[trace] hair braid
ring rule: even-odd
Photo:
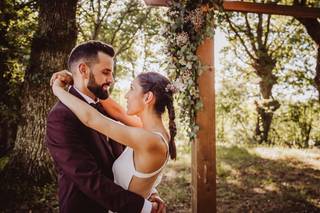
[[[176,159],[176,146],[174,140],[175,137],[177,132],[176,125],[174,119],[175,121],[175,113],[173,103],[172,97],[170,101],[169,100],[167,106],[169,118],[169,126],[170,136],[169,147],[169,151],[171,159]]]

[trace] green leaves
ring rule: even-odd
[[[206,1],[196,0],[189,0],[181,1],[175,0],[171,2],[170,7],[167,13],[169,20],[166,24],[166,30],[163,36],[167,38],[167,54],[171,58],[169,66],[171,68],[170,73],[171,78],[180,83],[185,85],[179,96],[179,105],[181,110],[180,117],[181,122],[185,124],[191,142],[195,138],[199,128],[195,123],[195,118],[197,111],[201,109],[202,105],[199,96],[199,88],[197,82],[198,77],[200,76],[203,69],[196,54],[197,47],[202,43],[204,38],[213,36],[214,30],[213,20],[214,13],[212,9],[215,6],[221,6],[222,2],[221,0],[210,0]]]

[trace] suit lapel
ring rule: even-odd
[[[113,158],[115,158],[112,147],[111,146],[110,142],[108,137],[92,129],[89,130],[93,131],[96,134],[98,134],[98,136],[101,140],[106,146],[110,153]],[[77,97],[83,101],[89,104],[82,96],[82,95],[77,92],[74,88],[73,86],[69,89],[69,93]],[[102,113],[106,115],[106,113],[100,112]]]

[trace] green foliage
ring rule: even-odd
[[[190,140],[194,139],[199,128],[195,123],[195,117],[197,112],[202,106],[199,96],[199,89],[197,84],[197,80],[203,69],[201,66],[196,53],[197,47],[200,45],[204,38],[213,36],[213,14],[214,16],[213,7],[221,7],[222,1],[218,0],[212,0],[210,1],[171,1],[167,14],[169,18],[166,25],[164,36],[167,40],[167,47],[168,55],[170,59],[169,64],[170,77],[175,80],[176,87],[181,91],[179,95],[179,106],[183,111],[180,118],[182,123],[186,124],[188,133]]]
[[[273,144],[284,145],[291,147],[306,148],[311,147],[315,145],[319,145],[320,137],[319,139],[320,134],[319,130],[316,128],[319,124],[320,112],[319,105],[317,100],[308,100],[310,101],[291,103],[286,103],[283,110],[280,110],[277,114],[274,121],[274,127],[271,133],[271,137],[273,138]]]
[[[232,144],[241,144],[245,143],[252,144],[254,141],[253,131],[255,127],[256,113],[250,102],[252,102],[252,98],[250,98],[250,86],[241,81],[237,82],[230,80],[224,80],[222,83],[222,88],[217,94],[217,103],[216,107],[217,123],[217,141]],[[291,101],[287,99],[283,99],[281,102],[282,107],[274,114],[272,127],[269,136],[270,144],[284,146],[303,148],[306,148],[320,145],[320,132],[318,128],[320,119],[320,113],[319,104],[316,99],[312,99],[301,101]]]
[[[36,5],[32,4],[25,4],[25,1],[2,1],[0,4],[0,81],[0,91],[1,89],[0,98],[0,138],[1,142],[0,153],[2,148],[7,149],[1,146],[11,146],[15,137],[15,129],[19,119],[20,99],[20,94],[26,68],[29,59],[31,39],[35,30],[36,22]]]
[[[217,138],[218,142],[233,143],[237,144],[247,142],[253,137],[252,130],[254,127],[253,109],[248,102],[249,97],[247,93],[248,88],[245,82],[240,80],[237,81],[232,79],[224,78],[221,83],[222,89],[218,91],[216,99],[216,106]]]
[[[2,3],[4,7],[1,7],[0,15],[2,18],[0,23],[1,39],[0,47],[1,51],[0,69],[1,70],[0,77],[1,92],[0,97],[1,97],[0,104],[0,117],[4,120],[16,123],[19,106],[18,96],[20,92],[20,87],[23,81],[25,71],[28,60],[28,56],[30,52],[30,42],[36,25],[35,16],[36,16],[34,6],[21,6],[22,2],[19,1],[14,3],[9,1]]]
[[[79,4],[78,16],[79,28],[79,42],[91,39],[98,39],[114,46],[116,53],[116,64],[114,72],[114,76],[116,81],[120,80],[126,77],[134,77],[138,69],[149,70],[149,61],[152,65],[152,60],[158,63],[157,57],[158,53],[152,49],[154,45],[153,41],[159,40],[159,36],[158,36],[163,17],[162,10],[156,10],[153,8],[148,8],[143,5],[141,1],[137,0],[130,0],[120,1],[116,0],[110,1],[94,0],[96,1],[80,1]],[[143,57],[143,61],[144,67],[139,67],[140,61]]]

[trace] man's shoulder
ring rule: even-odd
[[[74,113],[66,106],[60,101],[58,101],[51,109],[49,112],[48,117],[48,119],[58,117],[56,118],[71,117],[75,117]]]

